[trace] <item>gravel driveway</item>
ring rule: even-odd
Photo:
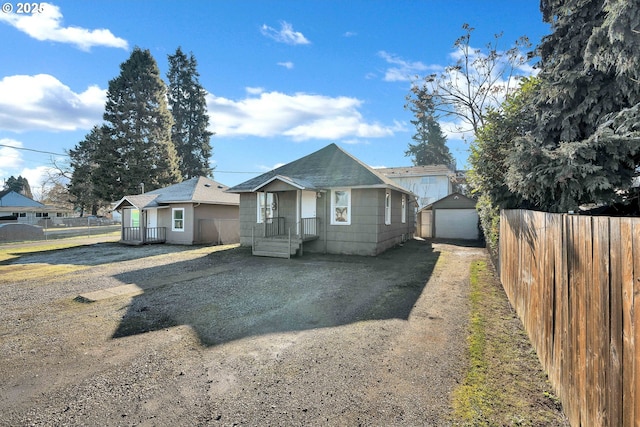
[[[302,425],[448,425],[450,394],[461,378],[465,363],[468,316],[467,296],[470,261],[487,257],[483,249],[414,240],[374,258],[306,254],[290,260],[253,257],[246,248],[155,246],[127,247],[112,243],[25,255],[0,267],[0,425],[221,425],[291,426]],[[79,294],[134,283],[142,292],[86,303],[77,298]],[[20,279],[2,280],[2,270],[29,272]]]

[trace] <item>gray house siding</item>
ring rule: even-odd
[[[392,216],[390,225],[385,225],[385,189],[351,189],[351,204],[352,212],[350,225],[333,225],[324,220],[329,216],[330,206],[325,207],[323,202],[318,203],[318,213],[322,212],[320,239],[316,241],[305,244],[304,248],[305,252],[324,252],[326,242],[326,252],[354,255],[374,256],[402,242],[404,234],[405,239],[414,232],[414,207],[410,203],[407,195],[407,219],[406,223],[401,223],[402,205],[402,193],[392,190]],[[325,243],[324,226],[327,226],[326,239]]]
[[[252,246],[252,231],[257,222],[257,198],[255,193],[242,193],[240,196],[240,211],[239,215],[240,221],[240,244],[243,246]]]
[[[158,216],[158,226],[162,227],[166,227],[166,234],[167,242],[178,244],[192,245],[195,239],[194,214],[193,207],[191,204],[172,204],[168,209],[159,209]],[[184,231],[172,231],[172,212],[174,208],[184,208]]]

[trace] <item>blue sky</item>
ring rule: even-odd
[[[127,60],[134,46],[150,50],[166,80],[167,58],[179,46],[196,56],[201,83],[208,93],[207,102],[212,132],[214,179],[230,186],[317,150],[333,142],[372,167],[410,166],[412,160],[404,155],[414,130],[411,113],[403,109],[413,75],[427,75],[452,63],[453,43],[463,32],[461,28],[465,22],[474,27],[471,45],[479,48],[492,41],[495,33],[503,32],[501,47],[507,50],[521,35],[527,35],[535,46],[550,29],[542,22],[538,0],[324,1],[78,1],[39,3],[41,12],[17,13],[20,3],[4,0],[0,17],[0,179],[21,175],[26,177],[36,192],[53,160],[63,164],[65,157],[31,150],[63,154],[81,141],[93,125],[101,123],[109,80],[118,76],[120,64]],[[468,145],[456,134],[448,134],[449,147],[463,169],[468,158]]]

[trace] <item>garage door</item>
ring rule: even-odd
[[[479,238],[478,225],[478,217],[476,209],[437,209],[435,217],[435,237],[439,238],[462,239],[472,239],[474,240]]]

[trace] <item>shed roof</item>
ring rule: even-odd
[[[460,208],[468,208],[470,209],[475,208],[477,201],[474,199],[457,192],[454,192],[420,209],[419,211],[436,209],[443,208],[455,209]]]
[[[392,188],[410,194],[407,190],[400,187],[391,180],[332,143],[322,149],[230,188],[229,192],[241,193],[257,191],[265,185],[277,179],[301,189],[314,190],[322,190],[331,188],[350,187],[381,187]]]
[[[140,209],[156,207],[172,203],[194,203],[228,205],[239,205],[239,196],[226,192],[227,186],[205,177],[195,177],[180,183],[138,195],[129,195],[125,196],[115,205],[114,209],[119,209],[125,206],[132,206]]]

